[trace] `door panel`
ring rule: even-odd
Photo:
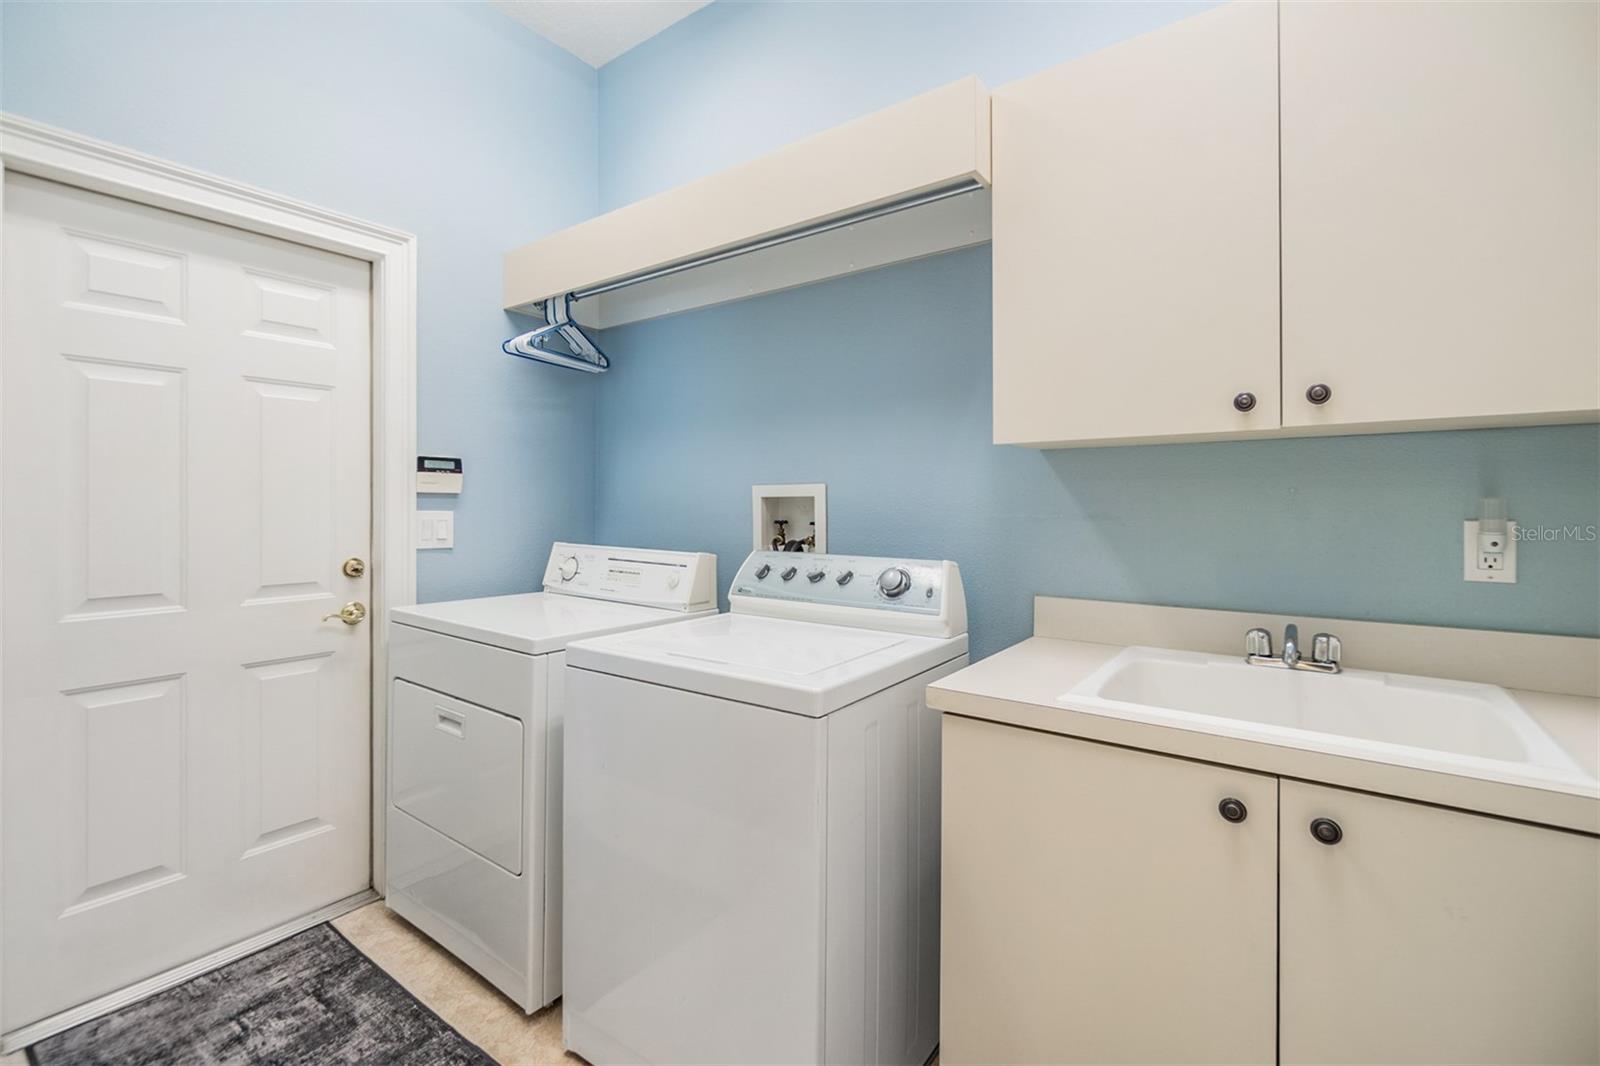
[[[258,570],[257,587],[250,599],[257,601],[331,595],[337,570],[334,494],[331,464],[325,460],[338,448],[332,409],[336,398],[327,387],[249,379],[253,394],[249,422],[250,432],[245,442],[247,469],[256,473],[254,510],[258,518],[254,526]]]
[[[63,292],[70,307],[174,323],[184,323],[184,298],[187,291],[185,258],[180,254],[101,236],[95,236],[66,230],[69,246],[61,262],[70,275]]]
[[[1007,726],[945,715],[943,742],[941,1061],[947,1063],[1271,1063],[1275,1054],[1277,780],[1271,777]],[[1217,805],[1228,796],[1243,800],[1248,814],[1239,824],[1223,820]]]
[[[1595,1063],[1600,1052],[1600,839],[1403,801],[1285,780],[1281,796],[1281,1046],[1283,1063]],[[1343,837],[1331,847],[1314,839],[1308,826],[1315,818],[1333,819]]]
[[[1278,138],[1276,4],[1231,3],[998,89],[993,93],[993,170],[994,438],[997,443],[1038,444],[1182,437],[1279,428]],[[1232,403],[1241,391],[1255,394],[1255,407],[1242,414]]]
[[[59,781],[62,877],[61,910],[65,915],[154,887],[184,874],[182,772],[186,701],[184,678],[166,678],[69,693],[61,710]]]
[[[367,264],[53,183],[11,174],[5,180],[3,483],[5,488],[3,758],[4,936],[2,1028],[11,1030],[213,952],[369,885],[369,632],[320,619],[348,599],[367,599],[369,580],[342,577],[339,562],[370,547],[369,282]]]
[[[67,618],[182,608],[186,545],[183,455],[185,380],[176,369],[67,356],[61,360],[63,496],[60,528],[66,538],[61,566],[62,614]]]
[[[1488,0],[1470,3],[1282,3],[1283,391],[1285,426],[1392,425],[1429,420],[1501,422],[1591,417],[1600,409],[1600,299],[1597,145],[1600,141],[1600,5],[1541,0]],[[1331,386],[1332,397],[1319,407],[1304,396],[1315,382]]]
[[[264,849],[334,828],[321,816],[319,771],[322,763],[317,724],[319,719],[337,714],[337,708],[330,706],[328,678],[330,655],[313,656],[245,667],[254,688],[247,692],[241,736],[241,776],[244,854],[246,858]]]

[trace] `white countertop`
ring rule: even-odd
[[[1302,749],[1283,744],[1225,737],[1195,729],[1131,721],[1063,704],[1060,696],[1125,648],[1121,645],[1035,636],[928,686],[928,704],[943,712],[1091,740],[1516,819],[1600,835],[1600,793],[1580,794],[1498,782]],[[1590,777],[1600,777],[1600,699],[1508,688],[1509,692]]]

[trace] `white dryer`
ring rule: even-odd
[[[925,686],[967,663],[966,610],[959,572],[954,563],[758,551],[742,565],[730,592],[731,613],[576,643],[568,648],[568,695],[583,711],[569,717],[566,741],[564,1026],[567,1047],[594,1063],[924,1063],[938,1040],[940,784],[940,720],[925,704]]]
[[[561,868],[562,726],[572,698],[564,690],[564,654],[570,640],[652,626],[716,612],[716,560],[712,555],[556,543],[547,564],[543,592],[419,605],[391,611],[386,879],[387,904],[498,987],[529,1013],[561,995]]]

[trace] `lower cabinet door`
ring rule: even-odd
[[[1600,842],[1598,838],[1288,780],[1281,785],[1281,1047],[1283,1063],[1596,1063],[1600,1058]]]
[[[1270,1063],[1275,1057],[1277,778],[986,722],[945,716],[943,740],[941,1063]]]

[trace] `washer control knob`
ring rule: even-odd
[[[783,581],[790,581],[795,577],[798,571],[796,567],[791,566],[784,570],[780,575]]]
[[[836,582],[841,587],[848,584],[853,578],[853,571],[849,570],[845,570],[836,577]]]
[[[882,571],[878,578],[878,588],[883,595],[891,599],[900,597],[911,588],[911,578],[908,572],[902,567],[890,567]]]
[[[754,571],[754,575],[758,580],[765,579],[771,572],[771,565],[763,563]]]
[[[807,577],[808,581],[814,584],[820,582],[826,576],[825,571],[819,569],[807,573]]]
[[[562,581],[565,582],[572,580],[577,574],[579,567],[579,563],[576,556],[568,556],[559,565],[559,574]]]

